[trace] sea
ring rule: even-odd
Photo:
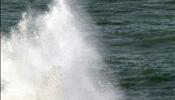
[[[1,53],[2,79],[1,88],[2,100],[175,100],[175,0],[1,0]],[[63,74],[62,78],[54,82],[55,79],[49,78],[50,87],[44,85],[39,90],[34,88],[46,82],[35,80],[42,80],[49,68],[41,66],[47,66],[52,65],[61,65],[63,71],[55,72]],[[55,89],[60,80],[64,81],[62,88],[65,89]],[[65,99],[59,99],[60,91],[64,90]],[[36,93],[46,91],[47,94],[37,94],[37,97],[43,96],[44,98],[36,98]],[[43,87],[48,87],[49,88],[42,91]],[[47,77],[58,76],[56,74]],[[52,83],[54,83],[54,88],[52,88]],[[49,95],[48,91],[52,91]],[[94,83],[98,85],[91,85]],[[34,93],[35,95],[30,98]],[[104,84],[101,86],[98,84]],[[111,84],[109,86],[105,84]],[[99,87],[101,89],[95,89]],[[93,77],[98,77],[97,79]]]

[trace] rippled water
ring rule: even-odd
[[[79,5],[75,7],[78,9],[84,9],[92,19],[98,30],[97,38],[101,41],[101,48],[99,48],[103,54],[106,64],[101,72],[106,73],[106,77],[117,87],[119,87],[123,90],[126,95],[126,100],[175,100],[175,0],[90,0],[87,2],[82,1],[84,0],[79,0]],[[50,2],[49,0],[1,0],[1,33],[5,35],[9,34],[10,29],[16,25],[21,18],[21,13],[27,10],[34,9],[41,13],[48,9],[47,7]]]

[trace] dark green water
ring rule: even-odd
[[[126,100],[175,100],[175,0],[91,0],[88,2],[83,2],[83,0],[78,0],[82,2],[79,4],[89,15],[97,26],[99,30],[97,37],[103,45],[101,49],[102,49],[103,55],[107,64],[104,69],[107,74],[109,79],[116,87],[120,87],[126,94]],[[50,1],[48,0],[1,0],[1,32],[3,36],[9,33],[10,29],[18,23],[21,17],[21,13],[31,9],[34,9],[40,12],[47,10],[47,6]]]

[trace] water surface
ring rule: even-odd
[[[108,79],[112,82],[114,86],[119,87],[123,90],[126,96],[126,100],[175,100],[175,0],[89,0],[88,2],[84,2],[80,0],[79,4],[76,8],[81,8],[88,13],[94,23],[98,28],[97,37],[100,41],[102,45],[100,49],[105,60],[106,64],[102,73],[106,73]],[[21,18],[21,13],[31,9],[35,9],[37,11],[41,13],[48,9],[49,0],[1,0],[1,31],[2,35],[6,35],[10,33],[11,28],[17,24]]]

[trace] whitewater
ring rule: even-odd
[[[11,29],[11,36],[7,38],[5,37],[1,37],[1,99],[4,100],[122,100],[122,96],[118,89],[109,84],[103,84],[103,82],[98,79],[98,74],[94,74],[100,70],[100,66],[104,64],[102,56],[98,52],[96,45],[91,43],[88,40],[89,36],[91,33],[80,28],[81,24],[77,16],[71,13],[72,10],[67,3],[71,1],[61,0],[55,0],[49,10],[43,14],[35,16],[27,12],[22,14],[22,18],[16,27]]]

